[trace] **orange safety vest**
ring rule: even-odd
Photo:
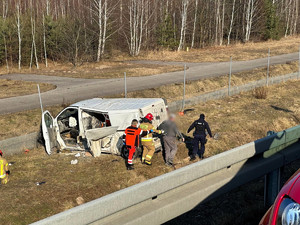
[[[125,140],[125,144],[128,146],[134,146],[138,147],[139,145],[139,135],[140,135],[142,131],[141,129],[136,127],[131,126],[129,127],[125,130],[125,136],[126,134]]]

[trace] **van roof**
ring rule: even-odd
[[[162,102],[163,102],[163,99],[159,98],[116,98],[106,99],[98,98],[94,98],[92,99],[84,100],[76,103],[72,105],[71,106],[100,111],[104,112],[115,111],[125,110],[126,111],[135,110],[139,109]]]

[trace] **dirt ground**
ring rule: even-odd
[[[37,83],[33,82],[23,81],[17,81],[5,79],[0,79],[0,98],[6,98],[30,94],[37,93]],[[54,85],[45,83],[41,83],[40,86],[41,92],[44,92],[55,89],[57,87]]]
[[[11,167],[10,182],[5,186],[1,186],[1,194],[0,205],[6,204],[6,209],[0,212],[0,217],[4,224],[27,224],[70,208],[77,205],[76,198],[81,197],[87,202],[118,190],[173,170],[165,166],[160,152],[153,157],[153,167],[148,167],[137,162],[135,171],[126,171],[124,162],[121,157],[109,155],[103,155],[99,158],[80,157],[78,165],[71,165],[70,161],[76,157],[64,154],[56,154],[49,156],[40,148],[22,154],[8,157],[8,162],[16,162]],[[282,84],[269,87],[267,99],[256,99],[251,92],[214,101],[191,107],[187,114],[178,118],[178,125],[183,134],[187,135],[185,143],[180,143],[178,152],[175,160],[177,169],[190,163],[188,159],[188,149],[191,143],[191,134],[186,133],[187,128],[194,120],[198,118],[200,113],[205,113],[214,134],[218,133],[220,137],[216,140],[210,139],[207,145],[206,158],[265,136],[268,130],[278,131],[300,124],[300,97],[299,93],[300,81],[290,81]],[[16,115],[9,118],[14,121],[16,127],[21,125],[26,116],[20,118]],[[37,115],[31,121],[39,125],[40,117],[37,110]],[[2,124],[9,124],[11,121],[2,121]],[[46,182],[41,185],[36,185],[36,182]],[[4,136],[8,131],[2,130],[1,132]],[[31,113],[26,115],[31,118]]]
[[[229,61],[230,56],[232,56],[234,60],[247,60],[259,58],[267,57],[269,47],[272,55],[277,55],[295,52],[299,52],[300,36],[295,36],[293,37],[283,38],[280,40],[272,40],[264,42],[256,42],[240,43],[229,45],[207,47],[202,49],[191,49],[188,51],[179,51],[181,52],[163,50],[143,52],[137,59],[152,60],[174,61],[197,62],[210,62]],[[129,58],[125,56],[119,55],[118,59],[123,60]]]

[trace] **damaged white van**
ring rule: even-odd
[[[54,149],[65,150],[90,151],[94,157],[99,157],[102,152],[116,154],[120,155],[123,144],[122,138],[124,131],[131,123],[133,119],[139,120],[147,114],[152,113],[154,117],[153,123],[154,127],[158,127],[163,121],[167,119],[167,108],[164,100],[159,98],[137,98],[107,99],[96,98],[82,101],[81,101],[70,106],[61,111],[55,119],[48,111],[43,112],[42,119],[42,132],[44,140],[46,152],[50,155]],[[161,148],[159,137],[154,139],[156,148]]]

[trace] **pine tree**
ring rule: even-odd
[[[172,22],[172,19],[170,15],[165,16],[165,20],[159,26],[156,33],[157,33],[157,41],[158,45],[169,48],[170,49],[175,50],[178,45],[178,40],[177,42],[174,36],[174,33],[176,33],[176,26],[174,29],[174,26]]]
[[[281,29],[280,28],[280,22],[278,17],[276,13],[276,7],[272,0],[265,0],[265,25],[264,38],[267,39],[273,39],[277,40],[281,38],[283,35],[283,33]]]

